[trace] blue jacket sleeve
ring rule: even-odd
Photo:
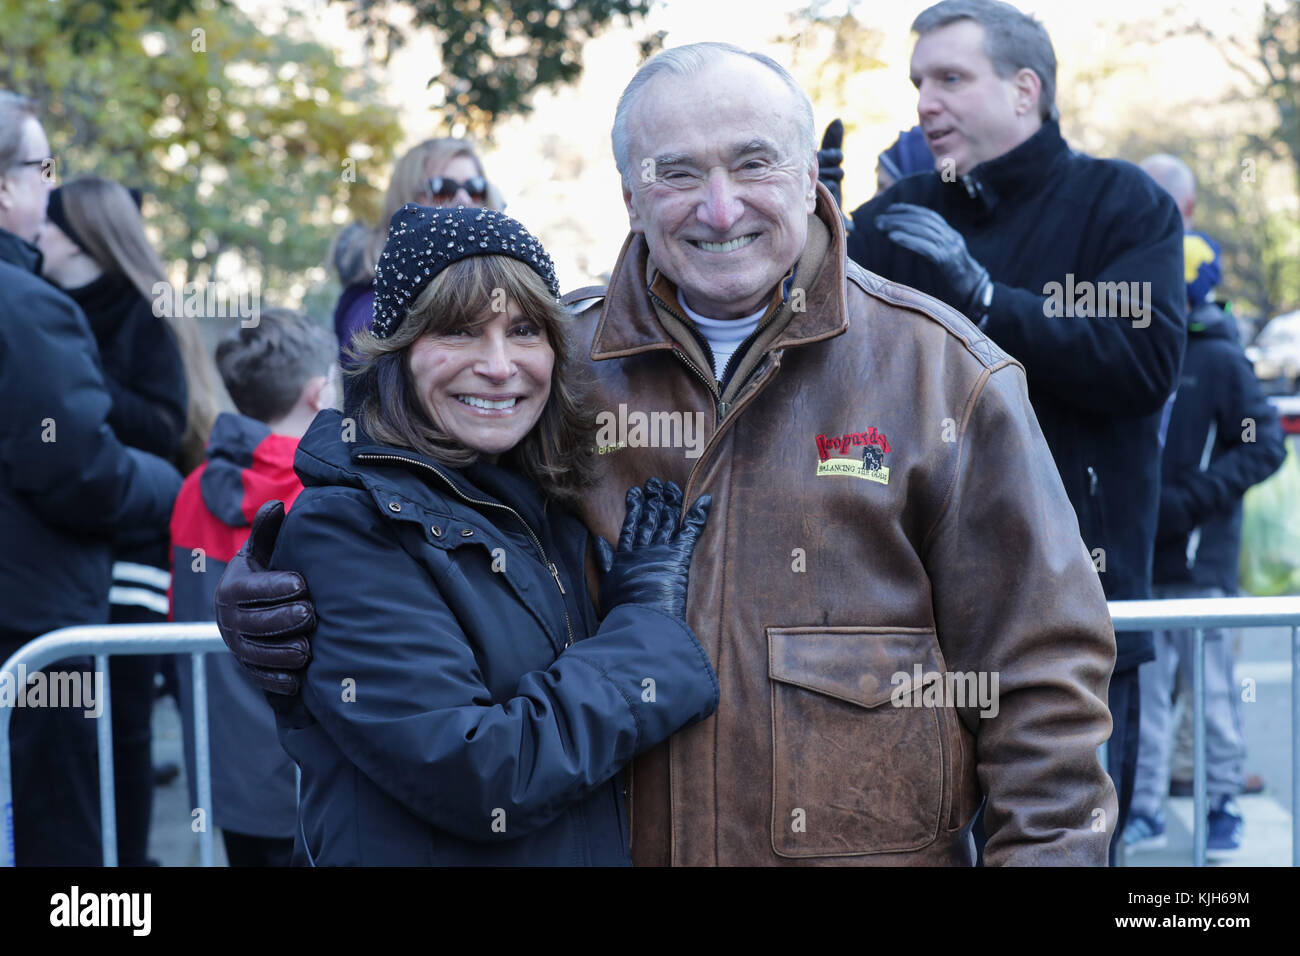
[[[99,366],[97,347],[83,316],[72,301],[52,290],[32,303],[32,314],[40,318],[22,325],[20,335],[5,334],[0,353],[11,408],[3,456],[11,484],[49,524],[84,534],[110,535],[118,526],[165,525],[182,478],[170,464],[149,454],[124,447],[107,422],[111,401]]]
[[[471,644],[425,567],[402,547],[362,492],[340,491],[297,503],[281,530],[271,566],[302,572],[314,599],[318,621],[302,701],[346,757],[380,787],[429,824],[468,840],[484,842],[521,836],[547,824],[577,800],[612,777],[625,763],[681,728],[711,715],[718,701],[717,676],[685,622],[644,606],[622,606],[611,612],[595,635],[568,648],[545,670],[525,674],[510,700],[493,700],[483,681]],[[492,824],[504,810],[505,833],[495,832]],[[646,678],[654,679],[654,694],[644,693]]]
[[[1209,518],[1232,509],[1250,487],[1265,480],[1281,466],[1286,454],[1284,438],[1276,409],[1265,398],[1249,361],[1238,346],[1221,348],[1223,382],[1217,390],[1221,398],[1216,404],[1214,417],[1217,433],[1217,450],[1204,473],[1194,466],[1177,475],[1167,475],[1162,483],[1160,512],[1160,537],[1185,534]]]

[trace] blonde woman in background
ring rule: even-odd
[[[78,304],[86,316],[100,351],[104,376],[112,402],[107,420],[122,443],[172,461],[185,474],[201,462],[217,408],[213,373],[194,317],[155,315],[154,288],[167,280],[162,262],[146,236],[136,196],[119,184],[96,176],[73,180],[51,193],[46,224],[38,240],[43,255],[42,274]],[[151,716],[157,660],[151,655],[113,657],[110,666],[119,858],[121,865],[146,865],[148,832],[152,803]],[[166,522],[116,528],[110,615],[111,623],[155,623],[167,620],[170,574],[168,526]]]
[[[355,222],[345,228],[335,240],[329,257],[343,288],[335,310],[334,323],[340,350],[340,362],[345,368],[351,364],[345,354],[355,333],[370,326],[375,302],[374,269],[387,239],[387,224],[401,206],[412,202],[426,206],[473,206],[501,210],[505,205],[498,190],[487,180],[482,163],[471,142],[454,138],[436,138],[423,141],[404,154],[395,165],[377,227]]]

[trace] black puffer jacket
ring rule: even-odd
[[[343,438],[343,418],[336,410],[321,411],[299,445],[294,467],[305,486],[285,520],[270,564],[303,574],[318,617],[301,698],[280,702],[280,742],[301,768],[300,851],[307,850],[319,865],[620,865],[630,862],[618,772],[629,760],[715,710],[719,685],[709,659],[684,621],[649,605],[620,604],[598,622],[583,573],[589,533],[575,517],[545,501],[538,488],[515,471],[482,463],[459,470],[439,465],[409,450]]]
[[[1159,523],[1153,581],[1163,585],[1185,583],[1234,591],[1237,587],[1242,517],[1241,499],[1247,489],[1273,474],[1285,459],[1285,446],[1277,412],[1263,395],[1251,365],[1238,343],[1232,318],[1214,303],[1204,303],[1189,314],[1189,338],[1180,383],[1171,416],[1164,453]]]
[[[971,255],[989,271],[995,289],[984,332],[1025,367],[1032,404],[1078,519],[1083,541],[1094,556],[1108,600],[1149,598],[1159,495],[1161,413],[1175,387],[1186,336],[1182,223],[1172,199],[1138,168],[1122,161],[1097,159],[1070,151],[1055,122],[1048,122],[1026,142],[951,182],[936,172],[907,177],[854,212],[849,256],[872,272],[948,301],[955,298],[935,266],[896,243],[875,228],[874,218],[896,202],[932,208],[964,237]],[[1149,633],[1119,632],[1116,671],[1132,668],[1154,656]],[[1121,282],[1138,293],[1124,308],[1097,308],[1095,296]],[[1089,317],[1083,291],[1091,286],[1094,298]],[[952,417],[960,422],[963,409],[952,409]],[[1072,304],[1062,315],[1053,306]]]
[[[91,283],[65,292],[83,311],[98,345],[106,387],[113,401],[107,419],[121,443],[175,462],[186,423],[187,384],[182,359],[175,338],[165,318],[154,315],[152,305],[124,275],[107,273]],[[167,521],[118,529],[114,560],[149,565],[167,571],[169,555]]]
[[[123,446],[107,421],[112,401],[101,372],[95,341],[78,306],[36,275],[41,256],[34,246],[0,229],[0,402],[6,411],[0,418],[0,606],[5,610],[0,632],[0,654],[20,640],[66,625],[106,622],[108,618],[111,537],[119,527],[165,522],[182,480],[173,466],[155,456]]]

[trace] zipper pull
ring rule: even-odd
[[[1089,492],[1090,496],[1095,496],[1098,483],[1098,477],[1093,467],[1088,465],[1086,471],[1089,477]]]
[[[717,417],[720,422],[726,415],[733,403],[718,401],[717,404]]]
[[[557,566],[553,563],[549,563],[548,567],[562,595],[566,594],[559,575]]]

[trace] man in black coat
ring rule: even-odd
[[[870,271],[931,294],[960,310],[1025,367],[1033,404],[1109,600],[1149,598],[1158,502],[1161,429],[1185,344],[1181,224],[1172,200],[1133,165],[1072,153],[1061,136],[1054,101],[1056,57],[1043,26],[1008,4],[987,0],[946,0],[920,13],[912,27],[919,37],[910,63],[921,125],[935,158],[935,172],[905,178],[854,212],[848,254]],[[1121,633],[1109,700],[1114,726],[1107,759],[1120,796],[1119,819],[1106,825],[1122,832],[1137,758],[1137,666],[1153,657],[1150,633]]]
[[[1210,238],[1192,230],[1196,184],[1190,169],[1175,157],[1162,154],[1144,160],[1141,167],[1176,201],[1185,230],[1185,277],[1188,308],[1188,344],[1164,450],[1159,518],[1153,569],[1153,595],[1162,598],[1216,598],[1236,595],[1244,491],[1271,475],[1284,461],[1286,450],[1277,412],[1266,399],[1240,345],[1233,317],[1213,300],[1212,290],[1220,278],[1219,251]],[[1155,632],[1155,658],[1141,667],[1141,741],[1131,818],[1123,836],[1129,849],[1161,847],[1166,839],[1162,803],[1169,784],[1172,704],[1176,679],[1191,687],[1193,631],[1185,628]],[[1205,682],[1206,769],[1209,800],[1207,857],[1224,859],[1240,848],[1245,820],[1235,800],[1242,788],[1245,745],[1240,722],[1240,698],[1233,683],[1232,635],[1223,627],[1204,630],[1206,659]]]
[[[121,445],[107,421],[112,401],[103,381],[96,346],[84,315],[71,300],[38,277],[41,255],[33,243],[44,223],[53,167],[47,140],[30,101],[0,89],[0,407],[0,543],[0,609],[0,663],[33,638],[58,627],[108,622],[112,535],[117,526],[165,522],[180,484],[180,475],[166,461]],[[100,863],[95,724],[81,709],[49,701],[38,710],[18,703],[12,679],[4,682],[9,695],[13,798],[13,845],[0,847],[0,860],[12,849],[23,865],[96,865]],[[59,670],[81,671],[80,661],[63,661]]]

